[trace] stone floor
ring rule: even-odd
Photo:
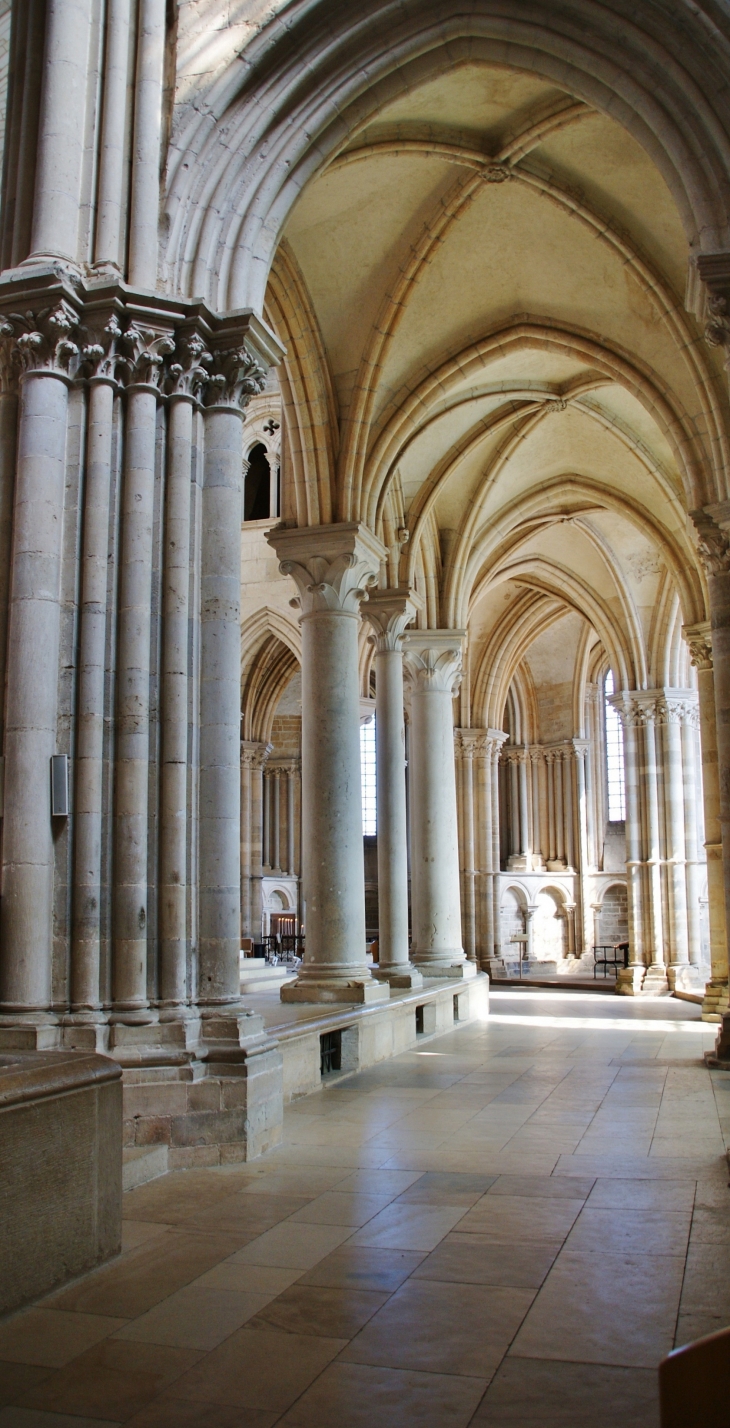
[[[730,1194],[723,1136],[730,1128],[730,1075],[706,1072],[700,1058],[715,1036],[691,1004],[533,991],[494,993],[492,1015],[298,1103],[287,1115],[284,1146],[250,1166],[180,1172],[128,1193],[123,1257],[0,1326],[0,1428],[271,1428],[459,1428],[468,1424],[494,1428],[657,1428],[656,1364],[671,1346],[730,1322]]]

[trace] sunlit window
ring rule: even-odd
[[[377,829],[375,716],[368,722],[360,726],[361,777],[362,799],[363,836],[375,836]]]
[[[609,701],[615,692],[613,672],[609,670],[605,678],[604,687],[605,730],[608,807],[608,822],[621,822],[625,820],[625,792],[623,735],[620,717]]]

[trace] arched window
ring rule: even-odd
[[[615,692],[613,671],[609,669],[604,679],[604,710],[608,819],[609,823],[625,822],[625,791],[623,733],[620,717],[610,701]]]
[[[244,496],[244,521],[250,521],[268,519],[271,515],[271,472],[265,448],[262,443],[256,443],[248,455],[248,470],[245,477]]]
[[[360,725],[361,777],[363,836],[375,836],[377,832],[376,775],[376,744],[375,715],[366,723]]]

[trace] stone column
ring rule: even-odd
[[[79,258],[79,228],[82,172],[87,138],[84,120],[87,100],[89,44],[92,10],[91,0],[47,0],[45,46],[32,230],[31,257],[59,257],[76,264]]]
[[[189,937],[187,906],[189,725],[189,652],[191,516],[191,471],[194,411],[208,379],[209,356],[200,338],[192,333],[178,344],[169,395],[168,464],[165,500],[165,533],[162,586],[162,716],[159,875],[159,1003],[166,1018],[178,1014],[186,1002]]]
[[[290,876],[294,876],[295,871],[295,767],[293,763],[286,770],[287,790],[287,849],[286,870]]]
[[[262,934],[263,896],[262,886],[263,868],[263,827],[264,783],[263,770],[273,746],[267,743],[241,741],[242,758],[248,766],[248,775],[250,810],[250,853],[247,870],[250,887],[250,935],[254,941],[260,942]]]
[[[127,159],[127,116],[129,88],[131,0],[108,0],[107,10],[103,105],[100,146],[96,228],[94,248],[95,268],[123,273],[122,242],[124,231],[124,207]]]
[[[714,683],[720,818],[726,935],[730,925],[730,501],[723,501],[690,513],[698,534],[698,553],[706,572],[709,597]],[[730,1062],[730,1011],[723,1011],[715,1051],[716,1057],[723,1062]]]
[[[281,871],[280,827],[281,821],[280,817],[281,787],[281,767],[274,767],[271,774],[272,784],[271,794],[273,815],[272,820],[273,844],[272,867],[277,873]]]
[[[264,388],[265,370],[242,342],[235,326],[219,335],[213,345],[213,377],[208,387],[204,424],[204,469],[202,507],[200,721],[200,802],[199,1001],[205,1015],[239,1002],[240,912],[240,555],[243,484],[242,416],[250,396]]]
[[[151,623],[156,435],[156,418],[164,358],[175,346],[167,333],[133,327],[124,336],[131,349],[132,377],[127,389],[123,483],[118,629],[116,751],[114,817],[114,916],[113,1020],[124,1022],[152,1020],[148,999],[147,972],[150,692]]]
[[[453,721],[453,698],[461,678],[464,631],[428,630],[406,633],[405,642],[406,667],[411,685],[411,844],[413,961],[425,976],[463,978],[475,975],[475,964],[466,960],[462,946]]]
[[[34,1022],[51,1021],[52,975],[54,851],[50,793],[50,759],[56,748],[59,665],[61,572],[69,367],[78,352],[69,336],[78,320],[74,309],[63,300],[48,312],[16,322],[3,322],[0,328],[8,369],[22,371],[14,500],[6,676],[5,771],[5,813],[3,821],[2,898],[0,902],[0,1010],[13,1016],[28,1014]]]
[[[520,851],[525,859],[525,867],[530,868],[531,864],[532,841],[530,837],[529,818],[528,783],[529,751],[524,747],[520,752],[518,763],[519,801]]]
[[[252,767],[252,752],[253,746],[242,740],[241,745],[241,835],[240,842],[241,856],[240,860],[241,872],[241,928],[242,938],[249,938],[253,937],[251,912],[252,894],[252,785],[251,775]]]
[[[375,583],[386,548],[365,526],[345,523],[306,529],[275,527],[266,537],[279,556],[281,573],[292,576],[298,589],[302,635],[302,836],[307,913],[305,957],[296,982],[281,989],[283,1001],[366,1002],[387,1000],[390,988],[372,977],[366,960],[363,844],[360,777],[358,643],[359,608],[369,586]]]
[[[84,349],[83,357],[89,371],[87,442],[79,632],[77,727],[74,812],[75,820],[70,1003],[74,1021],[99,1021],[101,1004],[100,970],[101,942],[103,785],[103,770],[111,484],[115,399],[121,330],[113,315],[95,342]]]
[[[473,742],[469,738],[470,730],[458,730],[455,745],[455,755],[461,764],[462,784],[462,836],[464,940],[466,955],[470,961],[476,961],[475,860],[474,798],[473,783],[473,761],[474,753]]]
[[[133,151],[131,175],[129,241],[129,281],[133,286],[147,290],[155,290],[157,281],[158,228],[160,201],[160,150],[162,126],[162,99],[165,47],[166,0],[138,0],[137,68],[135,86]]]
[[[403,662],[403,636],[406,626],[415,618],[420,602],[409,589],[374,590],[363,607],[363,614],[376,632],[376,785],[379,933],[379,965],[372,970],[375,977],[399,989],[422,986],[422,976],[409,961],[408,895],[408,869]]]
[[[720,800],[711,627],[709,621],[690,627],[684,627],[683,633],[689,647],[692,663],[697,671],[701,748],[705,843],[707,866],[710,938],[711,977],[706,986],[702,1015],[705,1021],[719,1021],[728,1007],[728,963],[720,815]]]
[[[646,972],[644,922],[645,904],[643,882],[641,798],[639,760],[637,744],[640,733],[638,722],[641,714],[632,707],[628,695],[623,701],[619,698],[615,705],[622,719],[626,813],[625,826],[627,889],[629,934],[629,966],[618,973],[617,992],[626,995],[639,995]]]
[[[492,849],[491,864],[493,872],[492,880],[494,947],[493,955],[497,957],[501,954],[500,889],[500,872],[501,868],[500,849],[500,826],[499,769],[502,747],[508,736],[502,731],[489,730],[489,735],[492,743],[491,766],[492,771],[490,780],[492,805]]]

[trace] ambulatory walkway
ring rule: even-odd
[[[274,1428],[477,1428],[657,1428],[656,1363],[673,1346],[730,1322],[730,1196],[723,1133],[729,1127],[730,1075],[706,1070],[700,1059],[715,1037],[694,1006],[667,1000],[647,1002],[565,993],[493,992],[490,1020],[469,1025],[296,1104],[287,1113],[283,1146],[249,1166],[174,1173],[126,1195],[125,1253],[120,1259],[0,1326],[0,1428]]]

